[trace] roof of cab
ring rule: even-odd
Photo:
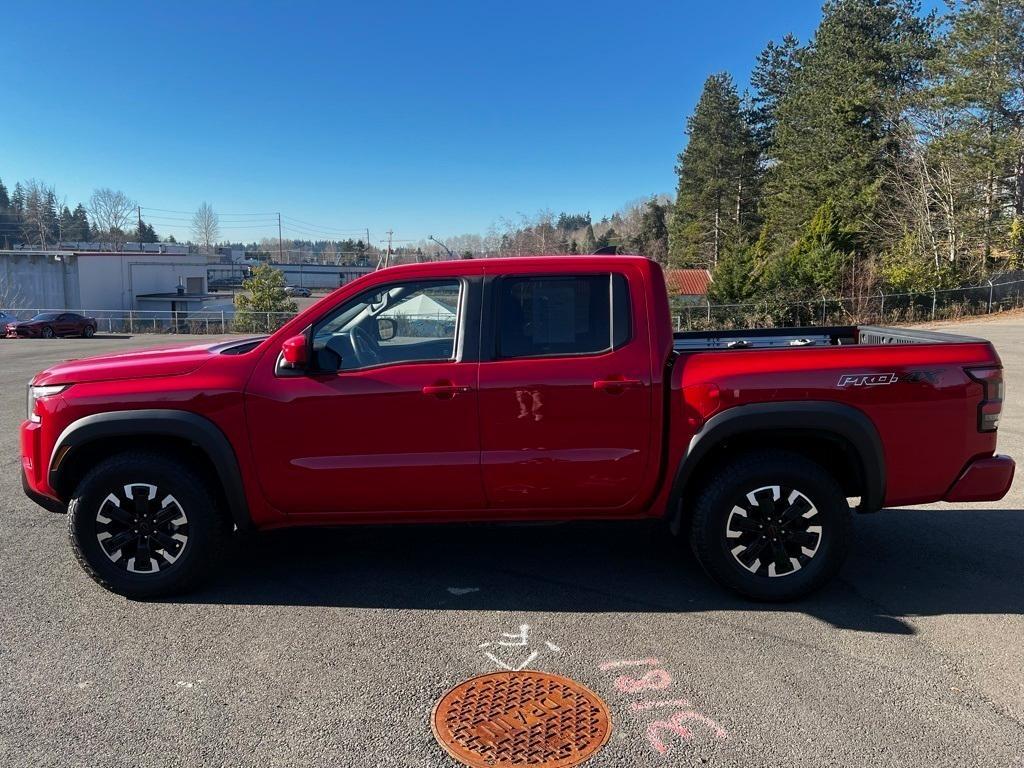
[[[644,256],[630,255],[537,255],[527,256],[465,259],[435,262],[425,262],[397,265],[380,271],[395,272],[429,272],[435,274],[494,274],[556,270],[560,271],[577,270],[608,269],[616,266],[633,265],[649,269],[658,265]]]

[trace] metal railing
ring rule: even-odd
[[[704,330],[757,327],[847,325],[860,324],[899,325],[984,315],[1024,307],[1024,279],[1000,281],[991,280],[979,285],[955,288],[935,288],[919,292],[879,293],[850,297],[827,297],[789,302],[775,298],[733,304],[695,303],[673,305],[673,317],[675,330]]]
[[[73,312],[96,320],[98,333],[114,334],[169,333],[213,334],[262,332],[270,332],[282,326],[296,314],[292,312],[270,312],[231,310],[213,311],[127,310],[104,310],[49,308],[0,308],[1,311],[20,320],[27,320],[41,313],[54,313]]]
[[[771,299],[732,304],[696,303],[672,305],[675,330],[706,330],[736,328],[860,324],[897,325],[982,315],[1024,307],[1024,278],[1004,281],[992,280],[976,286],[901,293],[882,293],[853,297],[822,297],[812,300],[787,302]],[[297,314],[290,312],[265,312],[245,310],[211,310],[187,312],[163,310],[98,310],[37,307],[33,308],[0,308],[6,314],[23,321],[43,312],[61,313],[71,311],[97,320],[97,332],[111,334],[172,333],[213,334],[273,332]],[[409,334],[415,324],[421,326],[429,320],[430,332],[420,328],[410,335],[437,333],[435,326],[443,327],[452,321],[446,316],[401,316],[398,330],[401,335]]]

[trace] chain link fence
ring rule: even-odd
[[[1024,276],[1016,279],[995,279],[976,286],[905,293],[883,293],[854,297],[823,297],[813,300],[788,302],[771,299],[736,304],[682,303],[673,300],[673,322],[676,330],[706,330],[761,327],[853,325],[857,324],[900,325],[989,314],[1024,307]],[[36,308],[0,308],[0,312],[20,320],[27,320],[41,313],[61,313],[70,311],[96,319],[98,334],[200,334],[267,333],[277,330],[296,314],[291,312],[219,311],[83,310]]]
[[[113,310],[22,308],[0,308],[0,312],[19,320],[28,320],[39,314],[73,312],[96,320],[98,334],[217,334],[240,333],[268,333],[278,329],[297,314],[290,312],[228,311],[199,311]]]
[[[1024,278],[988,281],[976,286],[902,293],[883,293],[854,297],[823,297],[813,300],[787,302],[772,298],[740,304],[676,303],[673,307],[675,330],[705,330],[758,327],[852,325],[860,324],[895,325],[954,319],[994,313],[1024,307]]]

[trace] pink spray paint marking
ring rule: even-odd
[[[698,722],[707,726],[720,741],[727,737],[727,732],[720,725],[710,718],[692,710],[687,710],[674,713],[668,720],[662,720],[651,722],[647,727],[647,737],[650,744],[659,754],[664,755],[670,751],[670,747],[661,737],[661,731],[667,731],[678,736],[688,743],[693,739],[693,732],[682,723],[687,722]]]
[[[693,723],[704,725],[719,741],[728,737],[727,731],[713,719],[695,710],[690,700],[678,698],[674,699],[646,699],[632,702],[630,707],[634,714],[656,709],[672,707],[678,709],[667,718],[655,720],[647,724],[644,730],[647,742],[654,751],[663,756],[671,752],[673,745],[668,741],[673,735],[687,745],[694,739]],[[620,694],[633,694],[649,690],[664,690],[672,684],[672,676],[660,666],[660,660],[655,658],[605,661],[597,665],[601,671],[608,671],[634,667],[656,667],[637,677],[623,674],[614,678],[614,685]]]
[[[671,685],[672,679],[669,673],[662,669],[653,669],[638,678],[622,675],[617,677],[614,682],[616,689],[623,693],[635,693],[646,690],[662,690]]]

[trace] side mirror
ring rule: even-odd
[[[289,338],[283,343],[282,350],[281,367],[285,368],[298,370],[305,369],[309,362],[309,342],[306,334],[300,334]]]
[[[381,341],[387,341],[393,339],[397,334],[397,321],[392,318],[388,318],[378,317],[377,321],[378,327],[378,336]]]

